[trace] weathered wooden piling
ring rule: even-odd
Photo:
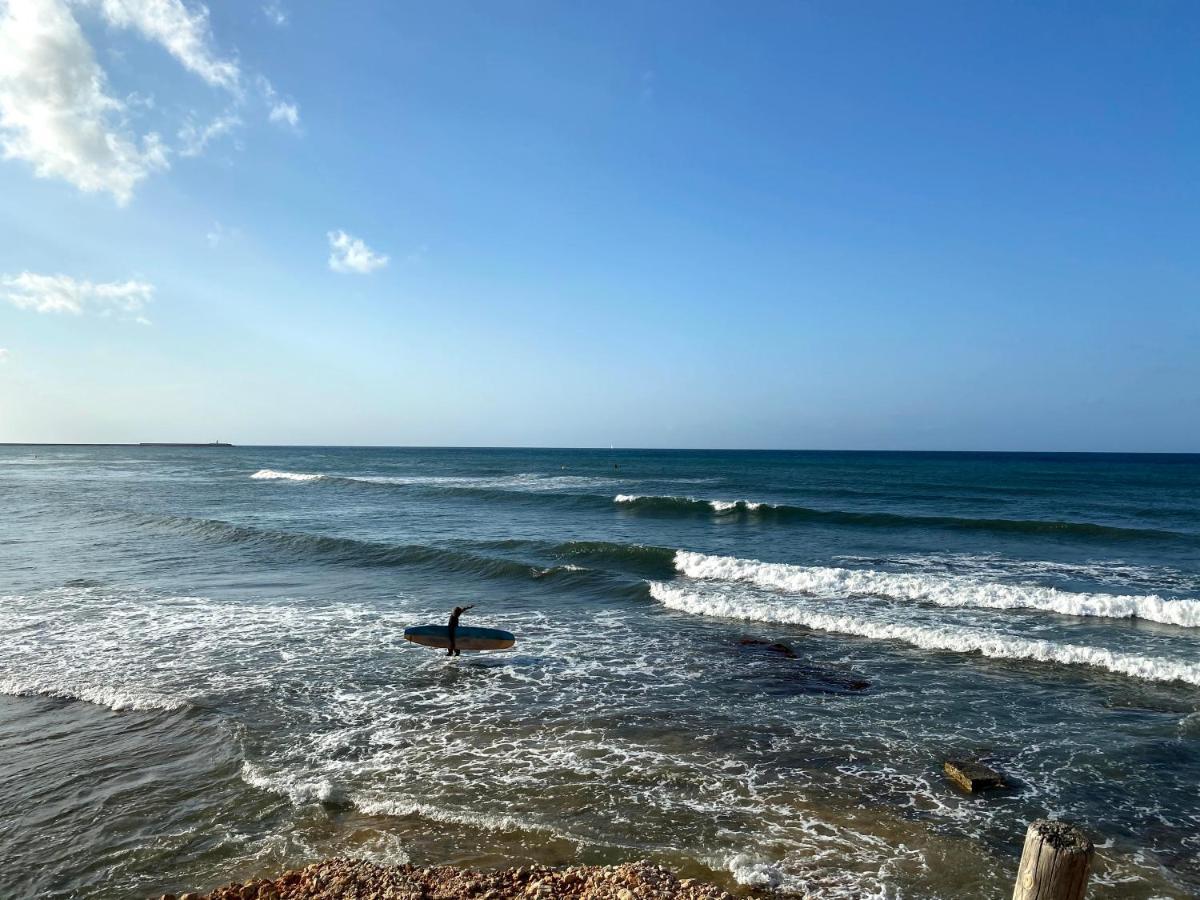
[[[1093,844],[1079,828],[1063,822],[1040,819],[1029,824],[1012,900],[1081,900],[1085,896],[1094,849]]]

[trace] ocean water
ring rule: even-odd
[[[412,863],[608,862],[646,857],[733,888],[826,898],[995,898],[1009,895],[1026,823],[1045,814],[1077,822],[1098,844],[1092,898],[1195,897],[1200,883],[1200,456],[235,448],[225,449],[0,447],[0,897],[118,898],[204,887],[342,853]],[[476,604],[463,623],[508,628],[519,636],[514,651],[454,659],[402,641],[404,626],[441,621],[460,603]],[[966,753],[991,761],[1012,783],[1004,793],[966,797],[945,782],[942,759]]]

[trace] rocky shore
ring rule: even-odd
[[[261,879],[220,887],[207,894],[162,895],[158,900],[458,900],[465,897],[475,900],[537,900],[541,898],[578,898],[582,900],[735,900],[731,895],[716,886],[691,879],[679,879],[667,869],[644,861],[613,866],[583,866],[563,868],[533,867],[477,872],[451,867],[383,866],[360,860],[333,859],[288,872],[273,880]]]

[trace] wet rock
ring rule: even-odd
[[[949,759],[944,762],[943,768],[947,776],[960,788],[971,793],[1001,788],[1006,785],[1002,775],[996,770],[977,761],[965,759]]]

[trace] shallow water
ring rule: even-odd
[[[411,862],[615,861],[648,856],[705,879],[822,897],[996,897],[1008,893],[1026,822],[1047,813],[1084,825],[1099,845],[1093,897],[1187,897],[1200,890],[1200,458],[1054,455],[318,449],[5,448],[0,454],[0,783],[8,802],[0,826],[0,896],[120,897],[204,886],[340,853]],[[520,639],[514,651],[452,660],[401,640],[404,625],[440,621],[462,601],[479,604],[463,622],[511,629]],[[959,795],[939,772],[943,757],[976,753],[1003,770],[1014,787],[986,798]]]

